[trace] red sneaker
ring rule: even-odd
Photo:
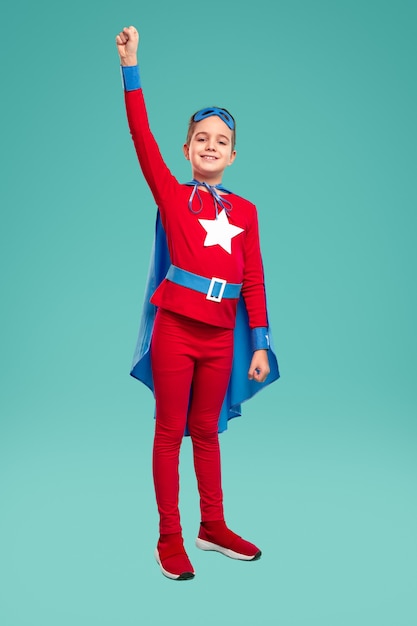
[[[182,534],[180,533],[169,534],[161,535],[155,550],[155,557],[163,574],[167,577],[174,580],[188,580],[193,578],[195,574],[193,567],[184,548]]]
[[[202,522],[196,543],[197,547],[203,550],[212,551],[217,551],[231,558],[241,560],[251,561],[258,560],[262,554],[259,548],[228,529],[224,521],[216,521],[214,522]]]

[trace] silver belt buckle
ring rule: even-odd
[[[221,302],[223,295],[227,282],[226,280],[214,277],[212,277],[211,280],[209,288],[207,292],[206,299],[210,301],[217,302]],[[220,290],[218,295],[216,296],[213,295],[213,291],[214,287],[217,283],[221,284]]]

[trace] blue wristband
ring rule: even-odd
[[[268,350],[270,346],[268,331],[268,327],[256,327],[251,330],[251,342],[253,351],[263,349]]]
[[[139,69],[137,65],[133,66],[121,66],[121,71],[123,86],[125,91],[131,91],[140,89],[141,85],[139,71]]]

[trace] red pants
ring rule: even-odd
[[[200,497],[201,521],[223,520],[223,500],[222,495],[220,453],[218,434],[218,419],[229,381],[233,355],[233,330],[212,326],[164,310],[158,309],[151,344],[152,369],[156,402],[156,418],[153,457],[153,471],[156,497],[160,519],[160,534],[181,532],[178,504],[179,492],[179,454],[186,423],[192,440],[194,463]]]

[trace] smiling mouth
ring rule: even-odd
[[[217,157],[210,155],[202,155],[202,158],[206,160],[217,160]]]

